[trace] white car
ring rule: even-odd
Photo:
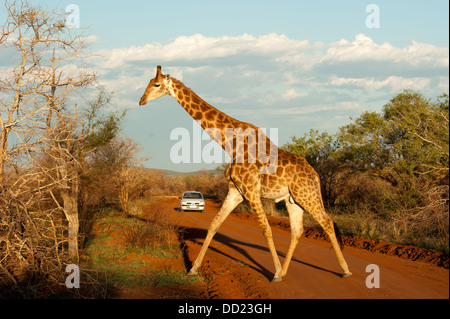
[[[182,212],[189,210],[191,210],[203,212],[203,211],[205,207],[205,202],[203,196],[200,192],[194,191],[186,191],[181,198],[180,207]]]

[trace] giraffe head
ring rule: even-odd
[[[157,66],[157,70],[155,78],[151,79],[144,93],[139,102],[139,106],[144,105],[150,101],[158,98],[167,94],[170,94],[169,88],[170,88],[170,74],[164,75],[161,72],[161,66]]]

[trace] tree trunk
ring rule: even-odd
[[[78,260],[78,238],[79,228],[78,201],[80,186],[80,178],[74,162],[63,158],[59,168],[62,177],[65,185],[61,190],[61,196],[63,200],[63,207],[64,213],[68,222],[68,240],[69,248],[68,250],[70,258],[74,258]]]
[[[124,213],[128,213],[129,196],[127,187],[124,182],[123,184],[120,185],[119,196],[120,201],[122,209],[122,210]]]
[[[119,185],[119,199],[121,204],[122,210],[124,213],[128,213],[129,200],[128,183],[128,171],[126,168],[122,168],[122,172],[119,175],[120,180],[118,181]]]
[[[78,205],[77,195],[69,191],[62,191],[61,194],[63,199],[64,211],[66,218],[68,221],[68,250],[70,258],[74,258],[78,260],[78,236],[79,228]]]

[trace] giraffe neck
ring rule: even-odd
[[[202,128],[206,128],[203,123],[212,126],[223,123],[243,123],[225,114],[209,104],[201,98],[194,92],[189,88],[184,85],[181,81],[171,78],[172,82],[172,90],[171,94],[186,111],[196,120],[202,122]]]
[[[205,131],[215,139],[214,131],[224,137],[226,136],[226,129],[233,128],[240,128],[244,130],[248,128],[257,128],[251,124],[239,121],[231,117],[212,106],[205,101],[189,88],[184,85],[181,81],[171,78],[172,82],[172,90],[171,94],[178,102],[190,115],[195,120],[196,120]],[[216,140],[221,147],[225,149],[224,141],[221,142]]]
[[[246,162],[253,163],[269,163],[271,166],[275,161],[274,156],[277,157],[278,147],[259,129],[255,126],[249,123],[239,121],[229,116],[207,103],[189,88],[184,85],[181,81],[171,78],[172,84],[170,93],[178,102],[190,115],[231,157],[233,163],[242,163]],[[267,156],[270,148],[270,160]],[[262,157],[266,159],[260,161]]]

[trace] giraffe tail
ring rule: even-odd
[[[342,234],[339,229],[336,223],[336,222],[333,221],[334,230],[336,235],[337,240],[342,251],[344,248],[344,244],[342,236]]]

